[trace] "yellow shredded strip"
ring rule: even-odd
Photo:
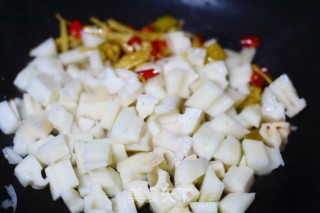
[[[68,50],[69,49],[68,36],[67,27],[67,23],[65,19],[63,18],[62,17],[60,14],[56,14],[56,17],[60,23],[60,35],[59,42],[61,46],[61,51],[64,52]]]
[[[269,84],[273,83],[272,82],[272,79],[267,75],[263,72],[261,71],[260,67],[254,64],[252,64],[252,67],[253,71],[260,75],[260,76],[264,78],[265,81]]]

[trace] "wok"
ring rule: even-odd
[[[58,24],[53,15],[58,12],[68,19],[78,19],[87,23],[90,16],[95,16],[102,19],[110,17],[140,27],[157,17],[164,14],[169,14],[186,20],[185,29],[197,33],[203,33],[207,38],[216,37],[223,46],[239,50],[238,40],[243,35],[258,35],[263,43],[254,60],[257,64],[269,67],[274,77],[278,76],[284,72],[288,73],[301,96],[306,98],[308,106],[304,111],[291,121],[299,129],[292,133],[283,155],[286,166],[277,169],[270,175],[256,178],[252,191],[256,192],[256,199],[248,211],[253,213],[274,212],[320,212],[320,148],[319,133],[320,119],[319,82],[318,77],[320,25],[320,8],[315,1],[254,1],[246,0],[242,1],[232,0],[227,1],[219,0],[162,0],[156,1],[140,0],[132,1],[128,0],[104,1],[95,0],[87,1],[66,1],[22,0],[18,1],[0,0],[0,88],[1,100],[13,98],[19,94],[17,90],[12,83],[15,76],[26,64],[30,59],[28,55],[29,50],[48,37],[58,35]],[[29,188],[23,188],[14,176],[14,166],[8,164],[1,153],[0,168],[0,201],[8,197],[3,186],[13,184],[18,196],[18,205],[17,212],[69,212],[62,201],[53,202],[48,188],[39,191]],[[12,137],[1,134],[0,147],[2,148],[12,143]],[[145,208],[140,212],[150,212],[149,208]],[[7,210],[0,209],[0,212],[11,212],[11,209]]]

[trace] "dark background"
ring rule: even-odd
[[[111,17],[129,24],[141,27],[160,15],[169,14],[186,20],[185,29],[197,33],[203,33],[207,38],[216,37],[225,47],[239,49],[238,40],[243,35],[258,35],[262,40],[263,44],[256,55],[255,63],[268,66],[275,77],[285,72],[289,75],[298,91],[299,95],[307,99],[308,107],[290,122],[299,127],[298,131],[292,133],[283,156],[286,166],[276,170],[270,175],[257,178],[252,191],[256,192],[256,200],[247,212],[320,212],[320,142],[319,138],[320,126],[320,108],[318,91],[320,91],[319,70],[320,6],[314,1],[256,1],[246,0],[242,1],[232,0],[227,1],[217,0],[180,0],[172,1],[168,0],[108,1],[93,0],[89,1],[35,0],[25,1],[0,0],[0,100],[12,98],[19,94],[12,84],[14,77],[26,64],[30,60],[28,53],[30,49],[49,37],[58,35],[59,25],[53,15],[58,12],[67,19],[78,19],[87,23],[91,15],[103,19]],[[51,196],[48,189],[39,191],[22,187],[13,174],[14,166],[8,165],[2,154],[0,154],[0,201],[8,197],[3,186],[12,183],[18,195],[18,205],[17,212],[68,212],[62,201],[52,202]],[[0,133],[0,148],[10,145],[12,141],[12,136],[5,136]],[[1,209],[0,212],[12,212]],[[142,212],[150,212],[147,208]]]

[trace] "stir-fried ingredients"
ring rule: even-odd
[[[71,212],[97,212],[134,213],[148,204],[154,213],[192,212],[196,213],[211,212],[245,212],[255,198],[255,193],[250,193],[256,175],[264,175],[285,164],[280,151],[284,149],[291,129],[286,117],[293,117],[306,107],[305,99],[299,97],[288,75],[284,74],[272,81],[269,70],[252,63],[256,49],[260,44],[259,38],[247,36],[242,38],[241,44],[244,48],[239,52],[223,48],[215,38],[204,40],[203,36],[183,31],[181,27],[184,22],[171,16],[163,16],[139,29],[113,19],[101,20],[93,17],[91,26],[75,20],[69,21],[57,15],[60,25],[60,35],[57,39],[49,38],[31,51],[32,60],[17,76],[13,83],[23,92],[23,97],[0,102],[0,129],[5,134],[14,134],[13,145],[2,150],[9,164],[17,164],[14,173],[21,184],[38,190],[49,186],[53,200],[62,199]],[[4,207],[16,206],[14,196],[12,201],[5,201]]]

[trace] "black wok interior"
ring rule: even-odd
[[[30,60],[28,53],[30,49],[49,37],[58,35],[59,25],[53,14],[58,13],[68,19],[78,19],[87,23],[92,15],[101,19],[114,18],[125,23],[141,27],[160,15],[169,14],[185,20],[185,29],[197,33],[202,33],[207,38],[216,37],[224,47],[239,49],[238,39],[243,35],[258,35],[263,43],[254,60],[255,63],[269,67],[275,77],[285,72],[289,75],[297,89],[298,93],[307,100],[308,106],[303,112],[291,120],[294,126],[298,126],[298,130],[292,133],[283,156],[286,166],[276,170],[270,175],[256,178],[252,191],[256,193],[256,199],[248,211],[252,213],[283,212],[320,212],[320,141],[319,137],[320,127],[320,91],[319,68],[320,8],[316,1],[300,1],[206,0],[94,0],[87,1],[43,0],[21,0],[17,1],[7,0],[0,0],[0,101],[20,95],[12,83],[15,76],[26,64]],[[48,188],[40,191],[22,187],[14,176],[14,166],[8,164],[1,152],[0,163],[0,202],[8,197],[3,186],[13,184],[18,196],[18,204],[17,213],[28,212],[69,212],[61,200],[53,202]],[[12,144],[12,136],[6,136],[0,133],[0,149]],[[0,212],[12,212],[11,208],[7,210],[0,209]],[[150,212],[149,208],[144,208],[140,212]]]

